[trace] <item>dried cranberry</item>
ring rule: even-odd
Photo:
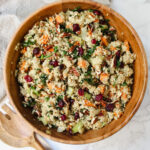
[[[120,58],[120,50],[116,52],[117,59],[118,58]]]
[[[123,68],[124,67],[124,63],[122,62],[121,61],[120,68]]]
[[[63,108],[65,104],[63,100],[61,100],[58,102],[58,106],[61,108]]]
[[[66,115],[64,113],[61,117],[62,122],[63,121],[67,119]]]
[[[23,78],[28,82],[32,82],[33,80],[31,76],[27,75]]]
[[[101,14],[101,12],[97,10],[95,10],[92,12],[96,15],[100,16]]]
[[[99,116],[103,116],[105,115],[101,112],[97,115]]]
[[[69,98],[70,104],[73,104],[74,103],[74,99]]]
[[[84,114],[87,115],[89,115],[89,111],[87,109]]]
[[[79,113],[77,112],[76,112],[74,118],[76,121],[79,117]]]
[[[81,47],[79,47],[78,50],[79,55],[82,56],[84,52],[83,48]]]
[[[114,104],[107,104],[106,107],[106,111],[111,112],[112,112],[115,106]]]
[[[93,39],[91,40],[92,44],[96,44],[97,40],[96,42],[96,39]]]
[[[70,128],[69,130],[69,134],[72,135],[73,135],[72,129]]]
[[[79,24],[73,24],[73,32],[76,32],[80,30],[80,28]]]
[[[59,66],[60,70],[64,69],[65,65],[64,67],[64,64],[62,64]]]
[[[79,96],[83,96],[84,94],[84,90],[83,89],[79,89],[78,92]]]
[[[52,67],[57,67],[58,65],[58,61],[56,60],[54,61],[50,61],[50,65],[54,66]]]
[[[107,24],[105,20],[103,19],[104,20],[99,20],[99,23],[103,25],[106,24]]]
[[[34,56],[39,54],[40,50],[39,47],[37,47],[33,49],[33,54]]]
[[[116,67],[117,63],[117,57],[115,57],[114,60],[114,67]]]
[[[95,100],[97,101],[101,101],[103,99],[103,95],[101,94],[97,95],[96,94]]]

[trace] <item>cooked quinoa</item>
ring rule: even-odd
[[[57,128],[58,133],[66,131],[71,134],[82,133],[86,130],[94,129],[99,129],[110,123],[113,119],[117,120],[123,114],[126,105],[132,95],[132,88],[134,77],[134,72],[133,65],[136,55],[132,52],[128,41],[122,41],[118,40],[115,28],[109,25],[109,21],[105,19],[100,11],[96,10],[83,10],[79,9],[69,10],[46,18],[36,23],[35,24],[24,37],[23,41],[17,44],[16,49],[20,51],[20,56],[16,71],[16,77],[20,85],[20,91],[24,98],[23,103],[25,107],[31,107],[33,112],[42,123],[49,128]]]

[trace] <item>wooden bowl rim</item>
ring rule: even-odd
[[[58,5],[62,3],[62,1],[54,2],[43,7],[39,9],[33,13],[23,21],[16,31],[8,45],[5,57],[4,66],[4,72],[3,70],[5,86],[7,95],[11,102],[11,103],[15,109],[15,110],[17,113],[27,124],[28,125],[33,128],[33,131],[41,135],[46,138],[59,142],[67,144],[85,144],[89,143],[96,142],[110,136],[118,131],[126,125],[133,116],[138,109],[144,97],[144,96],[146,89],[148,77],[148,68],[147,59],[143,45],[137,33],[127,20],[111,8],[108,7],[100,3],[88,0],[84,1],[78,0],[63,0],[63,4],[68,3],[85,3],[91,5],[95,5],[106,10],[110,12],[110,11],[122,21],[130,30],[135,37],[136,40],[139,44],[139,46],[142,52],[144,60],[145,72],[145,77],[143,80],[143,88],[139,99],[138,102],[132,111],[132,112],[126,119],[126,120],[116,128],[102,136],[91,139],[81,140],[79,141],[67,140],[54,137],[51,135],[49,135],[42,131],[38,129],[23,116],[17,108],[9,92],[7,76],[7,67],[6,69],[7,63],[11,63],[7,61],[8,57],[8,55],[11,49],[10,48],[12,44],[13,41],[22,27],[32,18],[38,13],[39,13],[45,9],[46,9],[55,5]]]

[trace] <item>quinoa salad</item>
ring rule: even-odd
[[[16,50],[21,51],[16,70],[16,77],[19,83],[21,95],[24,97],[23,103],[24,107],[31,107],[33,113],[47,128],[47,133],[50,133],[50,128],[56,128],[58,132],[65,132],[72,135],[77,133],[81,134],[88,130],[93,129],[91,130],[99,129],[109,124],[112,120],[116,120],[121,117],[125,109],[127,103],[130,99],[132,95],[132,88],[134,80],[134,63],[136,56],[132,51],[129,42],[131,41],[122,41],[118,40],[115,28],[109,24],[109,20],[105,19],[103,15],[100,11],[91,9],[89,10],[82,10],[79,8],[58,13],[35,23],[33,27],[28,32],[24,37],[22,41],[16,45]]]

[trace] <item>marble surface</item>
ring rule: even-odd
[[[48,144],[50,148],[45,148],[48,150],[50,149],[55,150],[100,150],[100,149],[107,150],[150,150],[150,82],[148,82],[146,93],[143,101],[140,107],[137,112],[128,124],[115,134],[114,135],[103,140],[95,143],[82,145],[71,145],[63,144],[48,140],[49,139],[44,139]],[[2,62],[5,51],[4,51],[12,35],[16,28],[24,18],[37,9],[42,6],[54,0],[25,0],[23,4],[19,2],[23,0],[0,0],[0,43],[1,47],[0,54],[0,62]],[[149,73],[150,71],[150,16],[149,18],[150,10],[150,0],[112,0],[111,7],[118,12],[128,20],[138,33],[143,43],[147,55],[148,61]],[[19,149],[13,148],[7,145],[0,141],[0,150],[34,150],[31,148],[23,148]],[[0,96],[4,98],[5,92],[1,87],[0,92]],[[0,69],[0,78],[2,78],[1,72],[3,68],[1,64]],[[29,3],[35,5],[32,9],[29,4]],[[0,81],[0,86],[3,85],[3,81]],[[10,4],[7,3],[12,3],[10,8]],[[5,22],[5,26],[3,23],[1,22]],[[22,10],[23,7],[23,12]],[[17,18],[16,16],[17,13]]]

